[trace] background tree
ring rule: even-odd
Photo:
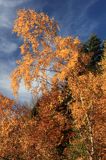
[[[85,64],[85,68],[96,73],[98,71],[100,71],[100,67],[98,63],[102,60],[103,54],[103,50],[104,46],[103,48],[103,42],[99,39],[101,38],[96,37],[98,36],[94,34],[92,35],[91,35],[89,39],[84,43],[83,42],[82,49],[82,54],[85,54],[82,56],[86,58],[84,59],[87,59],[87,63],[84,63],[82,59],[82,62],[84,66]]]

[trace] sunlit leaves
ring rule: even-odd
[[[54,82],[55,83],[58,79],[63,80],[69,72],[70,68],[74,67],[75,64],[77,60],[78,54],[78,50],[80,42],[77,38],[68,37],[64,37],[58,36],[58,25],[56,21],[52,18],[52,19],[44,13],[38,13],[32,10],[19,10],[17,19],[15,20],[14,27],[13,31],[17,33],[17,35],[22,37],[24,43],[20,46],[20,50],[22,55],[21,61],[18,61],[18,65],[16,70],[12,73],[12,86],[14,93],[14,95],[16,95],[19,87],[20,81],[22,78],[24,80],[25,86],[29,89],[34,89],[35,92],[36,88],[38,90],[37,86],[33,87],[32,88],[32,83],[34,80],[39,83],[39,80],[42,79],[40,82],[39,88],[43,93],[45,89],[46,90],[48,81],[49,82]],[[55,77],[51,76],[50,75],[52,71]],[[54,80],[55,78],[56,80],[55,82]],[[53,81],[52,80],[53,77]]]

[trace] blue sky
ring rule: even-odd
[[[42,11],[46,13],[51,17],[53,17],[58,21],[61,30],[60,33],[63,36],[71,35],[74,36],[79,36],[79,38],[83,41],[87,39],[90,34],[95,33],[102,39],[104,40],[106,37],[106,0],[0,0],[0,91],[2,91],[4,95],[8,96],[13,98],[11,89],[10,84],[10,80],[9,76],[11,72],[16,65],[15,62],[17,58],[19,58],[20,53],[19,46],[21,42],[19,40],[12,31],[13,24],[14,20],[16,17],[16,13],[18,9],[23,8],[28,8],[33,9],[37,11]],[[26,91],[23,84],[21,85],[20,94],[20,100],[23,101],[29,101],[30,99],[30,93]]]

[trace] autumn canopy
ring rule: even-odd
[[[26,87],[29,89],[33,89],[34,92],[42,91],[44,92],[47,88],[48,84],[56,83],[56,81],[60,81],[65,79],[66,76],[70,74],[70,68],[71,70],[74,66],[77,60],[78,56],[78,51],[80,42],[76,37],[75,39],[69,36],[70,37],[61,37],[58,32],[59,28],[57,23],[53,18],[49,18],[46,14],[42,13],[38,13],[31,10],[21,10],[19,11],[18,12],[18,16],[15,22],[13,31],[17,33],[17,35],[21,37],[23,41],[23,43],[20,47],[21,54],[22,56],[21,60],[17,61],[18,66],[17,67],[12,74],[12,86],[14,93],[14,95],[16,95],[19,88],[19,86],[21,79],[23,79]],[[33,81],[37,82],[35,86],[35,88],[32,84]],[[55,73],[51,77],[49,74],[51,72]]]
[[[34,96],[41,93],[36,105],[35,103],[32,109],[25,106],[17,105],[15,101],[9,99],[0,94],[0,160],[14,160],[32,160],[30,159],[42,160],[104,160],[105,132],[104,126],[105,114],[105,93],[106,89],[105,84],[106,76],[105,72],[106,68],[105,56],[106,48],[104,45],[104,49],[100,46],[100,42],[96,36],[93,36],[86,47],[80,42],[78,38],[74,38],[70,36],[64,37],[60,36],[58,23],[54,19],[43,13],[38,13],[32,10],[19,10],[17,14],[17,18],[14,23],[13,31],[20,37],[22,43],[20,47],[21,58],[16,62],[17,66],[13,71],[11,75],[11,84],[14,96],[18,96],[19,87],[23,79],[26,88],[31,91]],[[92,46],[92,39],[95,40]]]

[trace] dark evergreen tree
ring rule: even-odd
[[[103,42],[97,37],[98,36],[94,34],[87,40],[89,41],[87,41],[83,44],[81,52],[85,54],[88,54],[90,57],[90,61],[89,59],[87,66],[86,64],[86,68],[90,70],[90,71],[97,72],[95,71],[100,71],[100,65],[99,67],[98,62],[100,62],[103,56],[103,50],[104,46],[103,48]]]

